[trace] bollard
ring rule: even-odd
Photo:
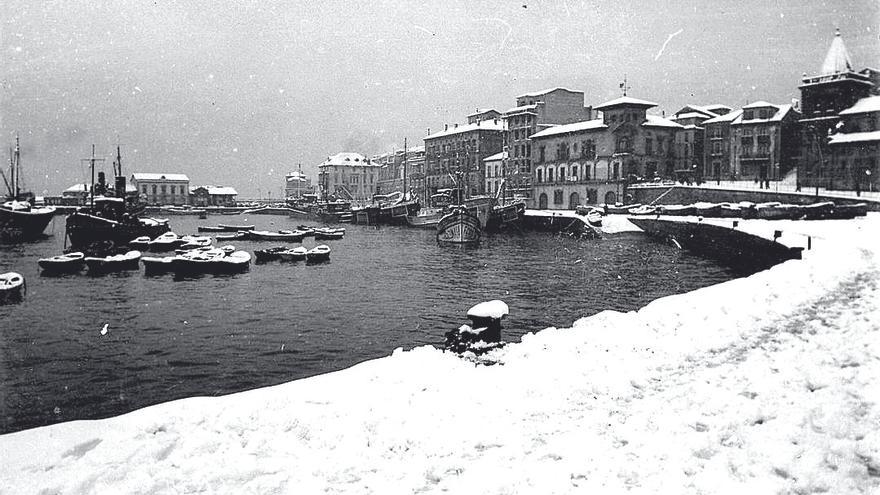
[[[733,223],[733,228],[737,228],[739,224],[739,221],[738,220],[734,220]]]
[[[782,231],[780,230],[776,230],[775,229],[773,238],[774,242],[782,235]]]
[[[811,236],[808,236],[807,243],[807,250],[811,250],[812,240]]]
[[[457,329],[446,333],[445,349],[461,354],[470,351],[476,354],[481,354],[504,344],[501,340],[502,320],[509,312],[507,304],[499,300],[494,300],[481,303],[474,306],[467,312],[467,316],[471,321],[470,325],[465,324]]]

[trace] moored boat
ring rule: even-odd
[[[180,238],[181,244],[178,249],[191,249],[207,247],[211,246],[213,242],[213,238],[206,236],[191,236],[187,235]]]
[[[85,255],[81,252],[72,252],[38,260],[38,265],[42,268],[44,272],[51,273],[67,273],[79,271],[83,268]]]
[[[661,205],[656,207],[656,212],[663,215],[676,216],[688,216],[693,215],[697,212],[693,205]]]
[[[167,256],[163,257],[142,257],[141,260],[145,269],[145,274],[149,275],[154,274],[168,273],[168,272],[172,271],[172,262],[175,256]]]
[[[803,208],[799,205],[772,203],[764,203],[756,206],[756,217],[760,219],[772,220],[787,219],[797,219],[803,216]]]
[[[247,231],[247,238],[251,240],[260,241],[277,241],[300,242],[304,237],[304,233],[300,231],[281,230],[276,232],[251,230],[252,231]]]
[[[217,226],[223,230],[221,231],[229,232],[250,231],[255,229],[255,225],[236,225],[220,224]]]
[[[318,262],[330,260],[329,259],[331,251],[330,247],[326,245],[319,245],[311,249],[306,252],[306,260],[310,262]]]
[[[867,203],[857,203],[855,204],[835,204],[829,217],[833,219],[851,219],[859,216],[863,216],[867,215]]]
[[[522,201],[516,201],[514,202],[502,205],[495,204],[491,209],[485,224],[485,230],[490,231],[499,231],[510,225],[521,221],[525,213],[525,203]]]
[[[177,274],[229,273],[234,273],[246,270],[249,266],[251,259],[251,254],[244,251],[235,251],[230,245],[203,251],[193,252],[177,255],[171,261],[172,270]]]
[[[421,210],[415,215],[407,216],[406,219],[408,226],[415,228],[432,229],[436,229],[439,222],[445,213],[442,208],[426,208]]]
[[[833,202],[828,201],[802,206],[803,215],[804,220],[815,220],[829,218],[833,213],[835,206]]]
[[[232,233],[219,234],[215,236],[216,241],[234,240],[243,239],[247,238],[247,232],[236,232]]]
[[[284,249],[278,252],[277,254],[282,261],[299,261],[307,259],[308,249],[302,246],[299,246],[291,249]]]
[[[137,269],[139,261],[141,257],[141,252],[133,250],[122,254],[113,255],[102,257],[85,257],[84,260],[90,272],[106,272]]]
[[[657,207],[650,205],[644,205],[633,208],[629,210],[629,214],[638,216],[641,215],[650,215],[660,213]]]
[[[136,238],[129,242],[129,247],[133,249],[141,250],[145,250],[149,249],[149,245],[151,241],[151,238],[147,236],[141,236]]]
[[[316,240],[338,240],[343,238],[345,234],[345,229],[343,228],[336,229],[328,228],[317,228],[313,230],[313,235]]]
[[[9,176],[3,177],[8,189],[7,201],[0,203],[0,241],[11,241],[28,240],[36,238],[42,234],[54,216],[56,210],[52,206],[36,208],[31,202],[25,200],[34,196],[30,193],[23,193],[20,189],[21,164],[19,140],[16,136],[15,146],[10,159],[10,165]]]
[[[185,243],[178,235],[172,232],[166,232],[149,242],[149,250],[155,252],[161,252],[172,251]]]
[[[593,227],[602,227],[603,216],[600,210],[594,209],[586,214],[586,219],[587,223]]]
[[[642,206],[641,202],[627,205],[620,204],[622,203],[618,203],[614,205],[610,205],[606,204],[603,207],[606,214],[630,214],[630,210],[638,208]]]
[[[705,217],[719,217],[723,206],[719,203],[698,202],[691,205],[694,209],[694,214]]]
[[[227,231],[224,227],[216,226],[198,226],[197,228],[198,232],[227,232]]]
[[[258,263],[281,259],[279,253],[288,249],[286,246],[279,246],[260,250],[255,250],[254,253],[255,261]]]
[[[742,208],[737,204],[724,203],[720,203],[718,212],[716,217],[725,218],[741,218],[743,214]]]
[[[23,294],[26,290],[25,279],[21,274],[14,272],[8,272],[0,274],[0,302],[20,300]]]
[[[450,208],[450,212],[443,216],[438,223],[437,228],[437,242],[447,244],[476,244],[480,242],[481,236],[481,226],[479,218],[463,206],[457,205]]]

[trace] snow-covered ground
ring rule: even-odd
[[[577,321],[572,328],[540,330],[492,354],[495,365],[482,365],[427,346],[406,350],[335,373],[220,398],[194,398],[167,403],[106,420],[72,422],[0,436],[0,493],[441,493],[469,494],[638,493],[762,494],[767,493],[878,493],[880,482],[880,214],[852,221],[792,224],[824,239],[806,257],[742,279],[658,300],[633,313],[605,312]]]

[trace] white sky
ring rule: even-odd
[[[874,0],[827,1],[644,2],[630,1],[479,2],[467,1],[281,2],[203,1],[107,2],[6,0],[3,9],[0,40],[4,60],[0,90],[0,131],[5,145],[21,134],[26,184],[38,194],[55,194],[88,176],[80,162],[95,142],[99,155],[110,157],[117,139],[122,144],[125,171],[187,173],[194,184],[212,183],[235,186],[243,196],[281,194],[284,174],[301,162],[308,173],[327,156],[345,150],[369,155],[402,146],[404,137],[417,146],[429,127],[436,132],[445,123],[460,122],[477,107],[510,108],[517,94],[557,86],[586,91],[588,105],[619,96],[618,84],[626,73],[634,96],[659,102],[667,114],[687,103],[721,103],[736,107],[758,99],[784,104],[797,97],[801,74],[818,72],[836,26],[840,28],[857,69],[880,66],[880,8]]]

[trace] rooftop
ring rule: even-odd
[[[601,129],[606,129],[608,126],[603,123],[602,119],[593,119],[593,120],[578,122],[570,124],[559,125],[553,126],[538,132],[530,136],[531,139],[538,138],[542,138],[557,135],[577,132]]]
[[[319,165],[319,167],[334,166],[379,166],[360,154],[351,152],[343,152],[329,157]]]
[[[821,70],[821,75],[829,75],[839,73],[848,72],[853,70],[851,61],[847,50],[844,44],[841,36],[839,30],[837,30],[825,58]]]
[[[750,119],[744,119],[744,113],[739,115],[732,123],[733,125],[745,123],[752,124],[757,123],[778,122],[782,120],[792,108],[792,104],[775,105],[764,102],[758,102],[756,103],[742,108],[746,109],[765,108],[770,107],[776,110],[774,114],[766,118],[759,118],[756,116]]]
[[[650,108],[658,105],[652,102],[627,96],[623,96],[603,103],[594,107],[595,110],[599,110],[623,106],[630,106]]]
[[[521,95],[517,96],[517,98],[528,97],[534,97],[541,96],[557,91],[563,91],[571,93],[584,93],[581,91],[576,91],[561,87],[555,87],[550,89],[546,89],[541,91],[525,93]]]
[[[146,180],[157,180],[180,181],[189,181],[188,175],[182,174],[153,173],[152,173],[133,173],[132,176],[133,180],[143,181]]]
[[[829,144],[841,144],[861,142],[875,142],[880,141],[880,131],[869,131],[869,132],[839,133],[835,134],[830,137]]]
[[[734,110],[726,114],[703,121],[703,125],[710,124],[718,123],[731,122],[742,114],[742,110]]]
[[[451,126],[443,131],[432,134],[424,138],[426,140],[468,132],[484,130],[482,131],[503,131],[504,129],[503,121],[487,120],[482,121],[470,124],[463,124],[455,126]]]
[[[503,151],[496,154],[492,155],[488,157],[483,160],[485,162],[495,161],[499,161],[503,159],[508,157],[508,153],[507,151]]]
[[[646,115],[646,121],[641,124],[642,126],[647,127],[654,127],[677,128],[684,128],[684,126],[673,121],[659,116],[653,115]]]
[[[859,100],[851,107],[840,112],[840,115],[852,115],[864,113],[880,112],[880,96],[870,96]]]
[[[503,115],[507,116],[510,115],[525,112],[532,110],[537,110],[537,104],[533,104],[529,105],[520,106],[509,109],[505,111]]]

